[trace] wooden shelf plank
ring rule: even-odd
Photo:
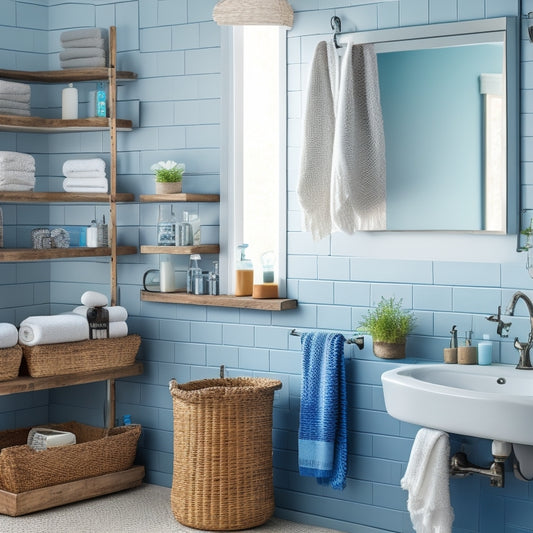
[[[110,119],[105,117],[97,117],[73,119],[66,120],[53,118],[30,117],[10,115],[0,115],[0,131],[37,132],[55,133],[85,131],[101,131],[108,130],[110,126]],[[117,119],[117,129],[124,131],[128,131],[132,130],[132,120]]]
[[[215,296],[209,295],[194,295],[183,292],[163,293],[152,292],[141,290],[141,300],[151,302],[171,303],[193,305],[224,307],[251,309],[273,311],[281,311],[293,309],[297,308],[297,300],[280,298],[276,299],[256,299],[249,297],[238,297],[231,295],[219,295]]]
[[[162,246],[142,245],[140,252],[142,254],[166,254],[179,255],[202,254],[217,254],[220,252],[220,248],[218,244],[203,244],[205,245],[183,246]]]
[[[12,394],[70,386],[114,379],[142,374],[143,370],[143,363],[137,362],[132,365],[125,367],[119,367],[80,373],[38,378],[26,376],[21,376],[12,380],[0,382],[0,396]]]
[[[106,67],[94,67],[90,68],[68,69],[52,71],[24,71],[0,69],[0,78],[4,79],[24,81],[39,83],[62,83],[82,81],[92,81],[107,80],[110,75],[110,68]],[[137,79],[137,74],[129,71],[116,71],[116,78],[125,81]]]
[[[210,202],[220,202],[220,195],[216,194],[207,194],[185,193],[178,193],[176,194],[164,194],[144,195],[140,195],[140,202]]]
[[[143,466],[133,466],[127,470],[91,477],[76,481],[33,490],[17,494],[0,490],[0,513],[6,515],[14,517],[42,510],[124,490],[141,485],[145,472]]]
[[[44,203],[61,202],[69,203],[80,202],[86,202],[90,203],[101,202],[108,203],[111,199],[111,195],[106,193],[79,193],[57,192],[42,192],[24,191],[20,192],[8,191],[0,191],[0,203],[36,203],[40,202]],[[130,202],[134,200],[134,194],[130,193],[117,193],[114,198],[118,202]]]
[[[111,255],[111,247],[105,247],[91,248],[89,247],[75,247],[71,248],[34,249],[30,248],[0,249],[0,262],[9,262],[32,261],[73,258],[86,257],[103,257]],[[133,255],[137,253],[137,248],[133,246],[117,246],[117,255]]]

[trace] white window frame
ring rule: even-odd
[[[237,153],[242,153],[242,110],[238,104],[242,99],[242,57],[237,51],[242,49],[242,35],[237,28],[224,26],[221,29],[222,76],[221,113],[220,194],[221,198],[220,209],[220,289],[222,294],[234,294],[235,250],[237,244],[243,242],[242,232],[243,204],[242,184],[243,180],[242,158],[235,157]],[[278,271],[279,297],[286,297],[287,232],[287,135],[286,32],[280,30],[279,64],[280,72],[280,127],[279,138],[280,162],[278,171],[279,175],[279,248],[276,252],[278,259]]]

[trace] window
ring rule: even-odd
[[[224,29],[222,48],[226,58],[222,109],[221,184],[221,291],[231,294],[234,290],[234,262],[236,245],[243,242],[249,244],[249,255],[256,269],[261,263],[261,255],[270,250],[276,254],[280,296],[284,296],[285,268],[286,166],[286,130],[285,31],[278,27],[270,26],[242,26]]]

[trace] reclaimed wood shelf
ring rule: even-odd
[[[166,293],[141,290],[141,300],[151,302],[169,303],[206,306],[226,307],[274,311],[280,311],[289,310],[297,308],[297,300],[280,298],[274,299],[255,299],[251,297],[238,297],[231,295],[196,295],[179,292]]]
[[[141,254],[165,254],[180,255],[203,254],[217,254],[220,252],[220,248],[218,244],[199,244],[201,245],[185,246],[164,246],[142,245],[140,251]]]
[[[134,466],[126,470],[92,477],[76,481],[42,488],[16,494],[0,490],[0,513],[6,515],[14,517],[23,515],[50,508],[121,491],[141,485],[145,472],[143,466]]]
[[[54,248],[44,249],[22,248],[0,249],[0,262],[10,262],[33,261],[56,259],[62,259],[86,257],[107,257],[112,255],[112,251],[111,247],[74,247],[72,248]],[[117,246],[116,251],[117,255],[133,255],[137,253],[137,248],[133,246]]]
[[[112,195],[107,193],[80,193],[58,192],[43,192],[23,191],[19,192],[11,191],[0,191],[0,203],[46,203],[63,202],[67,203],[82,202],[94,203],[99,202],[107,203],[111,201]],[[134,200],[134,194],[130,193],[116,193],[114,196],[114,201],[119,202],[130,202]]]
[[[24,71],[0,69],[0,78],[4,79],[33,82],[38,83],[67,83],[79,81],[96,81],[109,79],[111,75],[109,67],[92,67],[90,68],[69,69],[50,71]],[[137,79],[137,74],[129,71],[116,71],[116,79],[127,81]]]
[[[36,378],[28,376],[20,376],[12,380],[0,382],[0,396],[4,395],[56,388],[102,381],[138,375],[141,375],[143,371],[143,363],[137,362],[132,365],[124,367],[111,368],[79,373]]]
[[[177,193],[175,194],[164,194],[144,195],[140,195],[140,202],[189,202],[220,202],[220,195],[216,194],[207,194],[185,193]]]
[[[62,120],[64,119],[19,116],[11,115],[0,115],[0,131],[28,132],[47,133],[56,133],[86,131],[108,131],[110,128],[110,119],[105,117],[96,117]],[[132,131],[132,120],[116,119],[116,129],[122,131]]]

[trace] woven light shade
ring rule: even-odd
[[[213,10],[213,19],[220,25],[274,25],[292,27],[294,15],[293,10],[286,0],[220,0],[215,6]]]

